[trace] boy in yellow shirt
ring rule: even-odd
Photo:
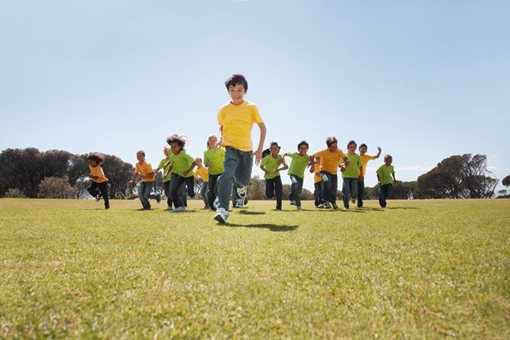
[[[92,180],[92,184],[87,190],[98,202],[102,196],[104,200],[105,209],[110,209],[108,194],[108,179],[104,174],[103,170],[101,166],[105,160],[105,156],[98,152],[89,154],[87,158],[89,169],[89,176]]]
[[[324,199],[330,202],[334,209],[338,209],[336,202],[336,198],[338,186],[338,175],[337,177],[338,168],[341,167],[340,162],[343,158],[345,167],[349,164],[349,160],[343,152],[337,147],[337,139],[334,137],[328,137],[326,141],[327,148],[313,154],[314,162],[319,162],[320,166],[320,171],[323,181],[323,191]]]
[[[202,178],[202,186],[200,192],[200,194],[204,203],[204,209],[208,209],[210,208],[209,204],[208,195],[208,186],[209,176],[208,169],[204,166],[201,158],[197,158],[196,160],[196,164],[197,168],[194,174],[195,179],[199,177]]]
[[[365,192],[364,187],[364,178],[366,171],[368,161],[373,160],[379,158],[382,150],[378,145],[378,152],[375,156],[371,156],[366,154],[367,150],[367,145],[364,143],[359,146],[360,157],[362,162],[362,171],[358,180],[358,185],[357,190],[358,188],[357,199],[358,199],[357,204],[358,208],[363,208],[363,200]]]
[[[146,162],[145,157],[145,153],[143,150],[139,150],[136,155],[138,161],[135,167],[135,172],[132,178],[128,183],[128,187],[132,187],[137,179],[141,177],[141,182],[138,194],[140,200],[142,204],[143,210],[151,210],[151,205],[148,198],[151,198],[151,193],[154,189],[155,177],[155,173],[152,168],[150,163]],[[155,197],[159,204],[160,199],[160,195],[158,193]]]
[[[262,157],[262,151],[266,134],[266,127],[260,115],[256,105],[243,99],[248,89],[248,84],[245,77],[239,74],[234,74],[226,80],[225,85],[229,93],[231,99],[229,103],[220,108],[218,115],[218,123],[220,127],[221,138],[219,144],[226,148],[224,164],[224,173],[219,177],[218,184],[218,191],[219,205],[214,219],[220,223],[227,223],[229,212],[229,200],[234,182],[237,187],[237,193],[243,201],[247,194],[247,187],[250,181],[254,155],[256,164],[259,164]],[[251,131],[254,124],[258,124],[260,131],[260,136],[258,146],[254,153],[251,137]]]

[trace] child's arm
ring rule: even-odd
[[[377,149],[378,149],[378,153],[377,153],[375,157],[374,155],[375,159],[376,159],[380,157],[382,151],[381,147],[378,146]]]
[[[223,125],[221,125],[219,130],[220,132],[220,137],[216,144],[216,147],[221,147],[223,144]]]
[[[284,166],[275,170],[275,172],[278,172],[288,169],[288,165],[286,163],[282,163],[284,164]]]
[[[392,175],[394,183],[398,182],[397,181],[395,176],[395,172],[393,170]]]
[[[319,163],[320,162],[320,158],[315,158],[312,156],[310,156],[310,164],[309,162],[310,169],[310,173],[315,173],[315,164]]]
[[[139,172],[136,172],[135,170],[135,172],[132,177],[132,178],[128,183],[128,187],[132,187],[134,183],[135,183],[139,176]]]
[[[256,151],[254,153],[255,158],[255,162],[258,166],[262,158],[262,152],[267,130],[264,122],[260,123],[258,123],[260,130],[260,134],[258,147]]]
[[[183,175],[186,175],[184,176],[188,175],[189,172],[193,170],[197,163],[196,159],[190,166],[189,168],[183,171]]]
[[[377,174],[377,178],[379,186],[380,184],[380,177],[378,173]]]

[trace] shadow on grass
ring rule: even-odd
[[[417,207],[387,207],[384,209],[393,209],[398,210],[396,209],[401,210],[399,209],[404,210],[412,210],[421,209]]]
[[[299,225],[287,225],[265,224],[246,224],[244,225],[240,224],[230,223],[226,226],[231,227],[236,227],[253,228],[257,228],[268,229],[274,232],[282,232],[293,231],[297,229]]]
[[[239,210],[239,213],[245,215],[261,215],[265,214],[265,212],[249,211],[245,209],[241,210]]]

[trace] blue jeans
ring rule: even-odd
[[[392,184],[384,184],[386,185],[381,185],[379,188],[379,202],[381,207],[384,208],[386,207],[387,203],[386,201],[388,197],[391,193],[393,189],[393,188]]]
[[[272,179],[265,179],[266,185],[266,197],[270,199],[276,197],[276,209],[281,210],[282,208],[282,185],[281,178],[282,177],[278,176]]]
[[[290,175],[291,181],[291,189],[290,193],[289,198],[291,201],[295,201],[296,206],[301,207],[301,200],[300,196],[302,192],[303,184],[304,179],[294,175]]]
[[[357,183],[358,189],[357,201],[357,205],[359,208],[363,207],[363,200],[365,192],[364,187],[364,180],[359,180],[358,178],[358,185]]]
[[[154,183],[155,182],[141,182],[138,195],[144,209],[150,209],[151,205],[149,201],[150,195],[153,189]]]
[[[332,174],[324,171],[321,171],[321,176],[323,179],[322,184],[323,182],[323,198],[327,201],[331,202],[332,204],[336,204],[336,196],[338,188],[338,177],[336,174]]]
[[[183,190],[182,187],[187,188],[188,194],[192,199],[195,195],[194,190],[194,176],[187,177],[183,177],[172,172],[171,179],[171,194],[173,203],[176,208],[183,206],[186,207],[186,203],[183,197],[186,198],[185,192],[182,196]],[[186,184],[186,186],[183,185]]]
[[[229,211],[229,203],[232,192],[232,187],[235,182],[237,187],[241,187],[248,186],[251,179],[251,175],[253,162],[253,152],[251,151],[244,152],[231,147],[226,147],[226,150],[224,162],[224,171],[218,180],[218,189],[219,207]]]
[[[356,178],[344,178],[343,181],[343,185],[342,190],[344,207],[349,209],[349,201],[351,197],[351,195],[356,198],[357,193],[357,189],[358,179]]]

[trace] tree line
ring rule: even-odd
[[[35,148],[25,149],[6,149],[0,153],[0,197],[7,196],[37,198],[37,197],[82,198],[88,197],[86,190],[89,184],[87,176],[88,172],[87,154],[73,154],[69,152],[60,150],[51,150],[42,152]],[[495,196],[495,190],[498,180],[492,177],[487,165],[487,156],[465,154],[452,156],[443,160],[428,172],[418,177],[417,181],[395,183],[392,197],[398,199],[465,198],[490,198]],[[132,192],[128,187],[128,183],[134,171],[134,167],[114,155],[105,155],[106,159],[103,168],[110,185],[109,192],[110,197],[118,199],[131,198],[136,196],[136,189]],[[249,199],[254,200],[265,199],[265,183],[263,178],[253,177],[249,189]],[[366,194],[368,199],[378,199],[378,186],[366,188]],[[303,200],[314,200],[313,193],[308,190],[303,189]],[[290,190],[290,185],[286,184],[283,188],[284,198],[288,197]],[[157,175],[156,187],[161,189],[162,185],[161,173]],[[506,176],[501,183],[507,187],[510,186],[510,176]],[[197,180],[196,191],[200,189],[201,181]],[[504,193],[500,191],[500,196],[506,196],[506,189]]]

